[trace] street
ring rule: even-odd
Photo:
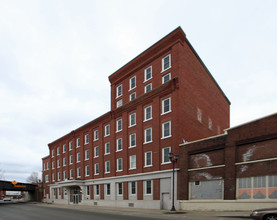
[[[129,219],[136,220],[171,219],[177,219],[198,220],[202,219],[213,220],[211,219],[220,220],[225,220],[232,219],[238,220],[245,219],[245,216],[240,217],[238,216],[217,216],[205,213],[189,213],[181,212],[174,214],[165,211],[157,210],[146,210],[124,209],[115,209],[97,207],[93,207],[71,206],[53,205],[26,203],[2,203],[0,206],[0,220],[50,220],[74,220],[78,219],[83,220],[129,220]]]

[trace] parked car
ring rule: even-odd
[[[250,217],[256,220],[277,220],[277,208],[272,208],[268,209],[263,209],[255,210],[251,213]]]
[[[5,201],[11,201],[11,198],[10,197],[6,197],[2,200]]]

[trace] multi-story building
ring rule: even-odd
[[[98,118],[69,133],[49,144],[49,156],[43,158],[43,184],[45,201],[60,203],[76,203],[96,205],[154,208],[167,208],[171,198],[172,178],[172,166],[168,156],[168,152],[179,153],[179,145],[185,141],[191,141],[222,133],[223,129],[229,128],[229,101],[187,39],[180,26],[108,77],[111,84],[111,110]],[[177,163],[177,172],[179,168]]]

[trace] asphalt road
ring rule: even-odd
[[[192,220],[225,220],[229,219],[236,220],[243,219],[237,216],[226,216],[222,217],[216,216],[209,216],[204,213],[200,214],[188,214],[183,213],[173,214],[168,214],[163,212],[157,211],[148,211],[146,210],[132,211],[117,209],[110,209],[92,208],[88,207],[84,208],[80,207],[76,208],[70,206],[66,208],[49,205],[44,205],[28,203],[2,203],[0,206],[0,220],[151,220],[160,219],[177,220],[181,219]]]

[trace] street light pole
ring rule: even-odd
[[[178,157],[180,155],[175,154],[174,157],[172,152],[169,153],[169,158],[173,165],[173,185],[172,190],[173,188],[172,192],[173,190],[172,195],[172,207],[170,211],[176,211],[174,204],[174,189],[175,185],[174,181],[175,183],[174,178],[175,180],[174,175],[175,162],[176,163],[177,163]]]

